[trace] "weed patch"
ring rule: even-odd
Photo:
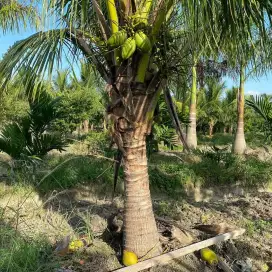
[[[57,262],[54,262],[52,258],[52,249],[49,243],[45,239],[41,238],[39,240],[35,240],[25,239],[18,234],[15,230],[8,226],[0,225],[0,271],[7,272],[21,272],[52,271],[58,266]]]

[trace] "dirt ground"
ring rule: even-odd
[[[59,260],[63,267],[78,271],[90,271],[104,272],[113,270],[121,267],[120,260],[122,250],[120,246],[121,236],[113,234],[108,229],[109,219],[123,208],[123,200],[120,196],[115,198],[113,202],[107,199],[95,196],[93,188],[83,187],[71,190],[66,190],[59,193],[54,192],[42,198],[31,189],[17,190],[0,182],[0,205],[4,210],[4,220],[18,230],[22,235],[32,238],[42,235],[46,237],[53,246],[65,236],[77,237],[87,229],[92,241],[91,245],[82,252],[78,252],[72,256],[59,258]],[[153,201],[156,216],[168,220],[173,220],[181,226],[190,230],[197,241],[211,237],[192,228],[197,224],[216,224],[224,222],[229,225],[246,228],[246,234],[235,240],[218,244],[213,249],[231,266],[235,260],[241,261],[249,259],[252,264],[252,271],[267,271],[272,259],[272,193],[257,193],[242,197],[231,197],[215,201],[205,202],[196,202],[183,197],[179,200],[174,200],[161,196],[154,196]],[[154,272],[181,271],[187,272],[196,271],[221,271],[218,269],[210,268],[202,262],[197,254],[191,254],[174,261],[167,266],[153,268],[149,270]],[[183,246],[176,242],[173,248],[169,247],[168,250]],[[85,262],[79,263],[79,259]]]

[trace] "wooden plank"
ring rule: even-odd
[[[217,243],[231,239],[233,239],[241,235],[245,232],[245,229],[238,229],[233,231],[220,235],[214,237],[185,247],[175,250],[171,252],[167,253],[161,255],[144,261],[128,267],[124,267],[120,269],[115,270],[115,272],[136,272],[144,270],[154,266],[166,264],[167,263],[173,259],[183,256],[206,247],[208,247]]]

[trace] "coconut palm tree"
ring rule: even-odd
[[[199,111],[201,114],[199,117],[199,121],[202,122],[207,122],[209,126],[209,137],[213,136],[213,129],[216,124],[218,120],[220,120],[222,113],[222,105],[221,100],[223,92],[225,88],[225,83],[223,82],[218,81],[218,79],[212,78],[208,80],[207,79],[206,85],[202,92],[199,93],[198,100]]]
[[[196,117],[197,89],[197,76],[196,65],[197,65],[196,61],[194,61],[192,69],[192,84],[190,96],[190,100],[189,117],[190,123],[187,128],[186,141],[189,148],[194,149],[197,147],[197,142],[196,123]]]
[[[48,10],[45,14],[51,21],[53,16],[49,16],[52,11],[59,21],[59,28],[37,33],[26,39],[18,42],[8,51],[0,65],[1,76],[7,81],[12,74],[22,65],[31,66],[38,74],[51,76],[55,61],[61,59],[62,53],[68,50],[61,50],[66,46],[74,57],[83,55],[85,59],[93,64],[107,84],[107,89],[111,102],[107,109],[112,135],[119,149],[123,154],[125,189],[124,236],[124,249],[134,252],[139,258],[159,254],[161,249],[153,212],[149,188],[146,151],[146,135],[149,134],[154,113],[160,93],[165,90],[169,76],[177,71],[180,53],[173,44],[181,42],[180,35],[176,35],[184,22],[194,26],[191,30],[197,33],[204,30],[204,37],[211,48],[217,48],[220,41],[231,34],[234,43],[238,43],[245,47],[249,47],[251,43],[244,43],[243,37],[248,40],[248,35],[253,33],[251,22],[255,23],[255,31],[265,34],[272,12],[270,2],[258,0],[251,1],[233,0],[220,1],[216,0],[202,1],[145,0],[139,1],[131,0],[121,1],[107,0],[103,1],[63,0],[43,0],[45,8],[49,1]],[[170,104],[171,95],[164,95]],[[247,17],[241,16],[246,13]],[[173,107],[168,108],[173,111]]]
[[[59,70],[58,69],[57,74],[53,80],[53,86],[56,91],[64,92],[65,91],[70,87],[69,84],[69,69],[64,69],[66,70]]]
[[[246,105],[250,107],[262,118],[264,122],[263,126],[263,130],[266,136],[267,140],[271,143],[272,137],[272,107],[271,96],[265,94],[259,96],[253,97],[255,96],[250,96],[250,98],[246,100]]]
[[[17,32],[23,28],[25,28],[29,25],[35,25],[35,27],[38,23],[38,20],[37,13],[35,9],[32,4],[32,1],[9,0],[1,0],[0,5],[0,31],[4,33],[8,32],[12,32],[16,31]]]
[[[244,130],[244,111],[245,97],[244,93],[245,77],[245,66],[241,64],[240,69],[240,85],[238,90],[237,99],[237,126],[235,135],[235,139],[233,145],[233,153],[238,154],[242,154],[245,152],[246,148],[246,144]]]
[[[221,120],[224,125],[224,133],[225,133],[228,131],[231,135],[233,131],[234,122],[237,113],[235,105],[237,104],[237,98],[238,88],[233,87],[233,88],[226,90],[225,95],[222,102],[222,111]]]

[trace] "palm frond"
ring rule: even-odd
[[[5,79],[4,82],[5,83],[9,80],[12,75],[17,73],[26,66],[28,70],[31,68],[33,73],[26,73],[25,79],[29,82],[36,80],[36,75],[43,75],[47,74],[50,79],[53,69],[54,65],[59,64],[61,60],[61,55],[65,45],[71,50],[71,44],[67,42],[66,35],[66,29],[57,29],[44,32],[40,32],[33,35],[26,39],[16,42],[7,52],[4,56],[0,64],[0,76]]]
[[[267,47],[271,28],[272,8],[270,1],[256,0],[193,0],[191,1],[183,1],[182,6],[183,14],[186,18],[186,24],[192,25],[195,33],[200,33],[202,34],[197,36],[197,44],[203,40],[203,35],[205,39],[205,44],[209,44],[210,50],[220,52],[223,48],[227,54],[235,56],[233,60],[237,61],[242,59],[246,60],[249,58],[256,59],[260,57],[260,55],[256,54],[256,46],[259,52],[267,51]]]
[[[25,134],[22,127],[17,123],[12,123],[4,126],[5,127],[1,130],[0,139],[0,150],[8,154],[13,158],[15,159],[19,159],[22,153],[23,154],[28,154],[28,152],[26,149],[27,144],[25,136]]]
[[[36,10],[31,4],[31,2],[27,3],[26,1],[12,0],[6,1],[8,0],[2,0],[0,4],[0,29],[4,34],[9,31],[10,32],[17,32],[23,28],[25,28],[30,25],[35,26],[37,26],[39,22],[38,15]]]
[[[272,122],[272,104],[269,100],[268,98],[260,96],[251,96],[250,99],[246,99],[246,105],[250,107],[266,121],[271,122]]]
[[[0,77],[4,79],[2,83],[6,84],[13,74],[17,73],[24,67],[30,68],[34,73],[25,73],[25,80],[29,83],[35,80],[37,74],[44,78],[45,74],[49,78],[51,78],[53,69],[55,67],[59,67],[64,56],[68,52],[78,57],[80,56],[80,52],[84,54],[88,60],[94,64],[105,80],[108,80],[109,69],[102,55],[97,52],[97,48],[95,48],[95,44],[87,44],[84,39],[84,44],[82,44],[83,39],[78,37],[79,34],[71,34],[68,29],[56,29],[44,32],[40,32],[33,35],[26,39],[19,41],[12,46],[4,56],[2,61],[0,63]]]

